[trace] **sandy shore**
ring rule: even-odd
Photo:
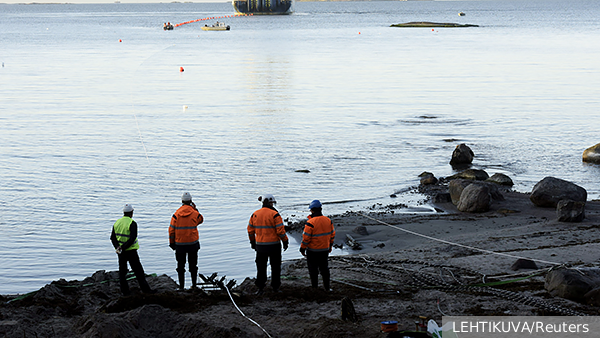
[[[311,291],[305,259],[284,262],[285,274],[281,293],[266,292],[264,296],[254,296],[253,279],[247,279],[234,289],[232,299],[223,291],[205,292],[201,290],[175,291],[175,282],[165,275],[148,278],[150,285],[160,292],[150,295],[140,294],[135,281],[131,282],[134,295],[121,298],[115,272],[99,272],[84,281],[57,281],[22,299],[13,295],[0,297],[0,337],[115,337],[119,336],[138,337],[356,337],[386,337],[380,330],[380,322],[389,320],[398,321],[399,330],[414,330],[420,315],[440,322],[443,315],[568,315],[577,314],[598,315],[599,308],[553,297],[544,289],[545,270],[563,264],[574,266],[597,266],[600,255],[600,201],[589,201],[586,205],[586,219],[580,223],[558,223],[554,209],[539,208],[531,203],[527,194],[504,191],[505,201],[496,201],[489,212],[473,214],[459,212],[451,203],[437,204],[433,213],[411,213],[399,206],[383,206],[365,213],[349,213],[332,216],[337,231],[336,244],[348,249],[347,234],[363,246],[361,250],[346,250],[350,254],[330,258],[333,292]],[[345,296],[352,301],[357,317],[357,322],[341,320],[341,303]],[[511,266],[520,257],[534,260],[539,270],[512,270]],[[529,274],[533,277],[497,286],[469,287],[464,285],[511,280]]]

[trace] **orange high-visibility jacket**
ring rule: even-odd
[[[183,204],[172,216],[169,231],[169,240],[171,244],[184,245],[191,245],[199,242],[199,234],[197,228],[197,226],[203,222],[203,217],[195,208],[190,205]]]
[[[282,219],[278,212],[272,208],[264,207],[253,213],[249,221],[247,229],[250,241],[255,241],[257,245],[270,245],[277,244],[281,241],[288,241],[288,238],[286,234]]]
[[[329,251],[333,245],[335,236],[335,229],[331,220],[325,216],[320,216],[312,217],[310,215],[304,229],[303,238],[301,244],[301,248],[305,248],[310,251]]]

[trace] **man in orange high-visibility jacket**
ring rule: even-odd
[[[199,212],[196,207],[189,192],[185,192],[182,196],[182,205],[172,216],[169,229],[169,245],[175,252],[179,282],[179,289],[183,291],[185,284],[185,273],[186,255],[188,261],[189,269],[191,276],[192,288],[195,288],[197,284],[198,270],[197,266],[198,256],[198,252],[200,248],[199,237],[197,226],[203,222],[203,217]]]
[[[247,230],[252,249],[256,250],[256,257],[255,261],[257,269],[257,276],[255,284],[258,288],[258,295],[262,294],[267,281],[267,262],[270,261],[271,271],[271,285],[274,291],[278,292],[281,285],[280,277],[282,256],[281,252],[282,242],[284,251],[287,250],[289,242],[285,230],[282,219],[278,212],[274,207],[276,203],[275,198],[270,194],[265,194],[257,199],[263,203],[262,208],[254,212],[251,217],[248,224]]]
[[[335,229],[331,220],[322,214],[322,203],[318,200],[313,200],[309,206],[311,213],[304,229],[300,250],[303,256],[307,256],[307,263],[312,286],[314,288],[318,288],[318,276],[320,271],[323,280],[323,284],[326,291],[330,291],[330,274],[328,266],[328,256],[332,249],[335,236]]]

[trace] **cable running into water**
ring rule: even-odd
[[[133,93],[131,93],[132,98],[131,99],[131,103],[134,117],[136,124],[140,141],[144,150],[145,156],[147,160],[149,166],[151,165],[149,159],[148,152],[147,154],[147,149],[143,140],[142,134],[139,125],[137,116],[135,112],[135,105],[133,99]],[[171,45],[166,47],[165,47],[149,56],[144,59],[137,67],[133,73],[133,78],[135,78],[135,76],[142,65],[148,60],[158,54],[161,53],[175,45]]]
[[[150,163],[146,147],[143,140],[140,128],[138,122],[137,116],[134,111],[134,116],[136,123],[136,124],[138,131],[139,138],[145,153],[146,158],[149,166],[150,164]]]

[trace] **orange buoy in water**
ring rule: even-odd
[[[184,72],[184,68],[182,67],[180,67],[179,71],[182,72]]]
[[[121,38],[120,40],[119,38],[119,42],[122,42]]]

